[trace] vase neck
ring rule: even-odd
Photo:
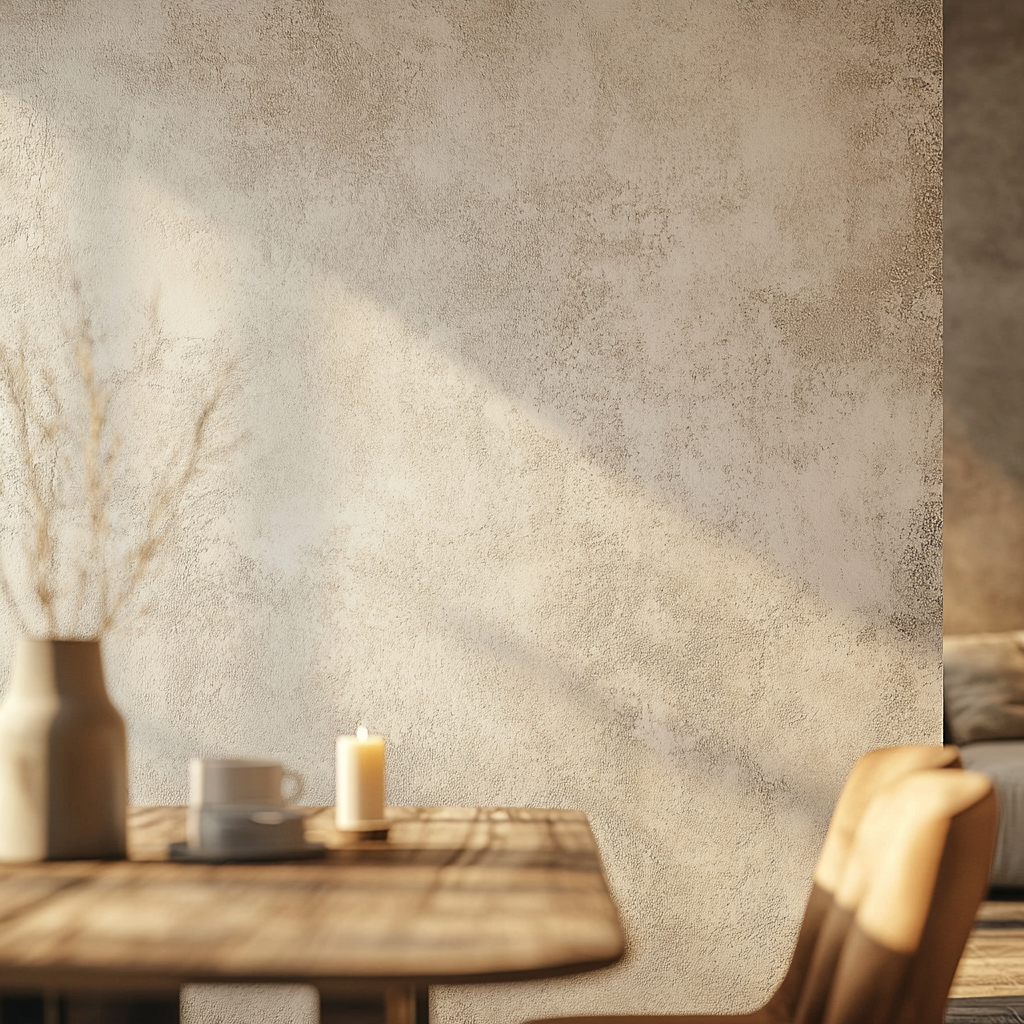
[[[55,683],[59,697],[63,700],[107,700],[99,641],[54,640]]]
[[[19,647],[12,685],[27,696],[48,689],[62,702],[89,702],[107,701],[99,640],[40,640],[23,638]]]

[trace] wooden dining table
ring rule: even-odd
[[[327,845],[323,859],[267,863],[200,864],[168,861],[168,844],[185,839],[184,807],[135,807],[129,811],[129,859],[122,861],[74,861],[0,865],[0,991],[168,993],[187,983],[271,983],[315,985],[326,1021],[332,1001],[380,994],[388,1024],[413,1024],[428,986],[542,978],[595,970],[615,963],[623,954],[623,935],[587,817],[579,811],[514,808],[388,808],[391,827],[386,839],[351,838],[333,828],[333,808],[307,808],[306,838]]]

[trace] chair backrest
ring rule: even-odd
[[[996,834],[997,808],[991,780],[977,772],[925,770],[908,775],[877,794],[862,817],[831,907],[823,921],[794,1018],[797,1024],[940,1024],[949,988],[976,912],[986,888]]]
[[[957,813],[951,820],[929,912],[906,986],[906,993],[898,1024],[942,1024],[950,989],[979,907],[987,892],[998,830],[998,808],[997,795],[990,781],[988,793],[976,803]]]
[[[789,968],[776,991],[764,1008],[768,1015],[780,1021],[791,1021],[795,1013],[822,926],[832,908],[835,894],[846,866],[857,828],[873,797],[897,780],[919,770],[960,767],[959,750],[952,746],[907,745],[873,750],[863,755],[853,767],[836,804],[814,875],[814,880]]]

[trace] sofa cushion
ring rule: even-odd
[[[995,887],[1024,888],[1024,741],[1003,741],[977,743],[961,748],[961,758],[966,768],[982,772],[991,776],[996,789],[999,806],[999,820],[997,844],[990,877],[990,885]]]
[[[943,638],[945,714],[952,741],[959,745],[988,740],[1024,738],[1024,631],[1006,633],[954,636]]]

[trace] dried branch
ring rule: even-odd
[[[168,461],[163,477],[154,494],[143,539],[120,560],[119,569],[129,572],[127,578],[109,607],[105,607],[100,633],[110,627],[130,595],[135,591],[167,538],[169,522],[183,495],[200,468],[210,419],[222,400],[233,370],[232,363],[223,372],[218,386],[203,405],[195,422],[190,436],[186,435],[179,444],[176,456]]]
[[[2,555],[0,555],[0,591],[14,612],[22,632],[29,635],[28,618],[16,597],[9,583],[7,566],[2,560]]]
[[[82,316],[74,343],[74,356],[85,399],[86,425],[79,445],[70,445],[75,436],[66,419],[54,376],[43,369],[33,381],[23,350],[13,356],[0,346],[0,397],[11,409],[15,449],[23,470],[24,484],[17,497],[32,529],[24,550],[35,604],[49,636],[58,636],[58,607],[72,594],[70,628],[74,635],[97,635],[109,629],[144,577],[168,537],[183,496],[202,466],[211,419],[226,391],[233,365],[226,367],[215,390],[204,403],[192,427],[163,462],[164,468],[152,498],[142,537],[119,561],[112,575],[109,558],[109,514],[120,439],[110,431],[108,390],[99,383],[95,367],[95,340],[88,317]],[[83,559],[81,544],[69,546],[57,526],[66,522],[83,497],[89,536]],[[10,570],[0,551],[0,596],[6,599],[26,632],[31,618],[17,595]],[[75,584],[57,594],[54,582],[59,564],[74,570]],[[80,449],[81,475],[73,473],[64,453],[69,446]],[[14,490],[0,477],[0,497],[15,502]],[[159,337],[159,320],[154,301],[149,324]],[[95,613],[90,614],[90,580],[94,581]],[[75,479],[81,480],[82,494],[71,486]]]
[[[32,522],[32,541],[29,547],[29,562],[34,571],[34,590],[50,636],[56,632],[56,617],[52,579],[54,554],[53,523],[50,511],[53,505],[54,492],[53,473],[41,477],[32,438],[33,422],[37,419],[30,378],[22,351],[13,362],[7,352],[0,350],[0,378],[14,414],[15,442],[24,472],[29,514]],[[37,428],[44,438],[52,441],[55,430],[54,424],[37,423]]]
[[[105,553],[109,530],[109,508],[113,459],[119,446],[118,438],[114,438],[105,457],[102,450],[107,427],[108,393],[96,383],[94,352],[95,341],[87,321],[83,320],[75,348],[76,361],[86,394],[88,423],[83,445],[84,486],[89,527],[89,558],[79,566],[78,607],[81,614],[84,609],[90,563],[94,568],[97,579],[99,618],[104,618],[108,600],[108,579]]]

